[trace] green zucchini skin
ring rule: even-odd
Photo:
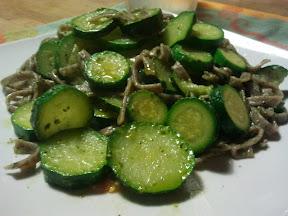
[[[280,85],[284,80],[288,74],[288,69],[285,68],[279,65],[269,65],[258,70],[253,76],[264,81],[272,82],[276,85]]]
[[[63,67],[77,63],[79,63],[78,56],[78,52],[79,52],[84,49],[90,53],[95,53],[95,52],[100,50],[101,47],[99,42],[97,40],[85,39],[77,37],[74,33],[71,34],[63,37],[59,42],[59,51],[58,49],[59,57],[59,67]]]
[[[97,130],[98,130],[111,125],[116,125],[117,120],[122,104],[122,98],[117,96],[100,96],[94,99],[94,115],[91,121],[91,127],[96,129]]]
[[[146,84],[151,84],[159,82],[159,79],[154,75],[156,74],[150,74],[146,72],[150,70],[145,70],[145,68],[142,69],[140,69],[139,74],[141,81]]]
[[[89,186],[96,182],[101,178],[103,170],[96,173],[89,173],[81,175],[75,176],[68,176],[62,175],[54,171],[52,171],[43,166],[42,167],[43,172],[45,180],[45,181],[51,185],[59,187],[65,189],[77,189]]]
[[[199,155],[212,145],[218,137],[218,123],[214,109],[210,106],[204,102],[199,99],[195,98],[185,98],[179,100],[170,108],[167,119],[167,124],[173,129],[181,135],[190,145],[195,155]]]
[[[227,50],[222,48],[217,48],[217,49],[214,55],[214,63],[222,67],[226,67],[230,68],[235,75],[239,75],[244,71],[246,70],[247,66],[246,62],[245,62],[244,58],[235,52],[231,50]]]
[[[91,86],[95,88],[120,88],[124,86],[130,74],[130,66],[128,61],[125,57],[118,53],[111,51],[102,51],[104,52],[96,53],[89,58],[85,65],[85,76]]]
[[[51,39],[49,39],[42,42],[36,54],[36,63],[37,61],[36,68],[36,72],[43,76],[45,78],[51,79],[53,71],[58,69],[59,65],[58,48],[59,40],[55,38]]]
[[[247,133],[250,126],[250,121],[248,111],[238,92],[232,87],[228,85],[223,85],[225,86],[219,86],[213,89],[213,90],[210,95],[210,100],[212,105],[215,109],[219,117],[221,124],[220,123],[221,127],[223,133],[232,138],[236,138],[240,136],[244,135]],[[237,121],[242,121],[244,125],[238,126],[237,125],[233,120],[225,104],[228,100],[232,102],[232,98],[234,104],[233,109],[237,111],[235,115],[240,116],[242,117]],[[225,91],[228,92],[228,91],[232,93],[234,98],[234,100],[230,95],[229,99],[225,99]]]
[[[74,35],[73,34],[69,34],[61,39],[59,42],[59,66],[60,68],[63,67],[76,63],[78,63],[77,58],[77,52],[81,51],[80,50],[79,46],[76,44],[76,40]]]
[[[107,20],[97,20],[99,21],[98,25],[94,25],[91,20],[94,17],[111,14],[117,14],[118,12],[117,10],[106,8],[98,8],[98,9],[92,12],[84,14],[74,18],[71,20],[71,24],[74,29],[75,34],[80,37],[85,38],[91,39],[92,38],[99,38],[109,33],[117,26],[117,21],[112,18],[104,18]],[[95,27],[91,27],[93,24],[94,26]],[[103,17],[99,19],[104,19]],[[87,25],[87,27],[84,26]]]
[[[131,124],[127,124],[123,127],[116,129],[110,137],[108,145],[108,163],[116,175],[123,184],[139,193],[151,193],[149,194],[163,193],[177,189],[191,173],[194,167],[195,161],[193,153],[189,145],[173,131],[170,127],[161,125],[154,125],[147,123],[133,123]]]
[[[198,97],[202,95],[210,95],[211,91],[212,91],[213,87],[212,85],[206,86],[208,85],[199,85],[192,82],[191,79],[186,80],[182,79],[174,72],[173,72],[172,76],[172,80],[175,84],[179,90],[184,96],[189,97],[194,97],[192,96]]]
[[[144,73],[149,76],[149,75],[153,75],[157,77],[157,78],[161,83],[164,87],[167,92],[173,93],[177,92],[177,90],[174,86],[171,78],[172,74],[172,72],[171,68],[164,63],[162,61],[155,57],[151,57],[153,58],[146,58],[146,63],[147,61],[149,66],[144,68]]]
[[[178,16],[174,18],[170,21],[168,23],[163,34],[163,40],[165,44],[171,47],[178,42],[182,41],[188,36],[191,31],[193,25],[196,21],[196,15],[194,12],[188,11],[183,11],[185,12],[181,12]]]
[[[36,141],[37,139],[37,138],[33,129],[26,129],[18,125],[19,124],[11,123],[13,124],[13,128],[15,133],[17,137],[27,141]]]
[[[15,134],[20,138],[29,141],[35,141],[38,139],[37,138],[30,122],[31,113],[34,101],[31,101],[24,104],[17,108],[15,112],[11,115],[11,120],[14,130]]]
[[[107,107],[107,109],[108,109],[114,112],[119,113],[120,110],[122,105],[122,101],[123,99],[121,97],[117,96],[102,96],[98,98],[103,105]]]
[[[129,101],[127,107],[128,114],[130,118],[134,121],[138,122],[142,122],[158,124],[164,124],[166,121],[168,110],[166,104],[155,94],[149,91],[145,90],[140,90],[135,92],[129,97]]]
[[[38,139],[41,140],[47,139],[49,137],[60,131],[73,128],[79,128],[87,126],[93,116],[93,106],[90,100],[87,95],[76,89],[71,86],[61,84],[53,87],[35,100],[32,110],[32,113],[30,121]]]
[[[172,55],[175,61],[179,61],[185,68],[190,74],[193,81],[196,81],[202,78],[203,71],[208,70],[212,67],[213,63],[213,56],[208,52],[191,49],[180,44],[175,44],[172,48]]]
[[[114,124],[115,126],[119,111],[118,112],[110,108],[110,106],[106,104],[102,103],[97,103],[94,108],[94,115],[91,121],[91,127],[96,129],[97,130]]]
[[[105,46],[108,50],[117,51],[115,52],[121,51],[119,52],[124,51],[136,49],[140,47],[140,43],[138,41],[131,38],[125,37],[127,38],[122,37],[124,38],[113,39],[115,40],[109,40],[105,42]]]
[[[159,8],[153,8],[151,9],[137,9],[131,12],[135,16],[135,20],[129,21],[122,21],[120,25],[121,30],[126,34],[134,36],[143,38],[159,32],[161,30],[163,23],[162,10]]]
[[[117,28],[112,31],[112,32],[105,36],[101,38],[101,40],[105,49],[118,52],[130,50],[133,50],[139,48],[141,45],[140,40],[134,37],[128,36],[122,33],[120,29],[121,28]]]
[[[108,139],[106,137],[91,129],[74,129],[72,130],[63,131],[55,135],[44,141],[40,142],[40,151],[41,167],[43,171],[46,182],[52,185],[67,189],[73,189],[85,187],[94,183],[101,177],[105,169],[107,162],[106,156]]]

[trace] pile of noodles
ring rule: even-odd
[[[269,61],[265,60],[255,67],[249,65],[246,72],[243,72],[240,77],[234,76],[229,68],[213,66],[212,70],[204,72],[202,78],[206,81],[207,85],[229,84],[239,91],[248,109],[251,121],[251,126],[247,135],[237,140],[233,140],[220,136],[214,145],[196,159],[198,164],[209,158],[224,155],[229,155],[235,159],[253,157],[255,150],[267,147],[267,140],[274,139],[279,137],[278,126],[287,122],[288,118],[288,114],[285,108],[280,113],[273,110],[283,103],[284,95],[277,85],[258,78],[253,74]],[[40,76],[36,71],[36,61],[35,54],[31,57],[12,75],[7,77],[1,81],[6,98],[6,102],[9,112],[13,113],[17,107],[40,96],[42,94],[56,84],[63,83],[71,85],[84,92],[89,96],[93,98],[96,93],[91,90],[88,83],[83,77],[82,73],[85,60],[91,55],[83,49],[79,54],[78,63],[53,71],[53,75],[51,79],[46,79]],[[128,78],[126,87],[124,91],[117,94],[123,97],[122,106],[117,121],[117,125],[112,125],[101,130],[102,133],[108,135],[117,127],[125,123],[126,106],[130,95],[133,91],[140,89],[146,89],[159,95],[163,100],[173,102],[184,96],[164,93],[165,90],[160,83],[145,84],[141,79],[140,70],[148,66],[149,62],[146,60],[154,56],[166,63],[180,76],[185,79],[190,78],[189,75],[179,62],[171,62],[171,52],[170,48],[162,44],[149,51],[144,49],[139,55],[131,59],[133,63],[131,76]],[[18,139],[15,142],[15,153],[27,153],[31,155],[28,158],[6,166],[11,169],[15,168],[26,169],[34,168],[39,159],[39,149],[37,144]],[[59,30],[58,37],[62,37],[69,30],[69,26],[63,25]],[[221,45],[227,49],[236,49],[225,39]],[[201,95],[202,100],[209,100],[209,95]]]

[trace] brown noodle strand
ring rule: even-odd
[[[261,127],[253,126],[249,129],[249,133],[256,134],[251,138],[248,139],[242,143],[237,144],[221,142],[217,144],[204,154],[202,155],[198,158],[196,158],[196,164],[202,163],[206,160],[211,158],[220,156],[229,153],[234,158],[238,158],[236,157],[241,156],[241,154],[238,154],[239,150],[243,150],[251,148],[256,145],[260,143],[263,139],[264,131]],[[248,150],[250,151],[247,156],[251,157],[251,153],[252,149]],[[245,157],[245,155],[242,155],[243,156]]]
[[[22,160],[15,162],[4,167],[6,169],[22,169],[20,170],[34,169],[36,168],[36,164],[40,161],[40,153],[39,146],[35,151],[26,158]]]
[[[123,98],[121,107],[117,120],[117,125],[121,125],[125,122],[126,110],[128,101],[128,97],[133,89],[133,82],[131,77],[129,78],[128,79],[127,84],[125,89]]]

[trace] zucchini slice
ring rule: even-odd
[[[74,18],[71,20],[71,24],[74,28],[74,32],[80,37],[89,38],[98,38],[103,36],[107,34],[113,30],[116,26],[116,21],[112,18],[113,16],[114,15],[118,13],[118,11],[113,9],[105,8],[98,8],[98,9],[92,12],[84,14]]]
[[[163,24],[162,11],[160,8],[152,8],[150,9],[137,9],[131,12],[132,19],[126,20],[122,20],[121,23],[120,27],[123,32],[129,35],[131,35],[143,38],[144,37],[160,32]]]
[[[129,75],[130,70],[130,66],[128,60],[123,56],[115,52],[111,51],[102,51],[104,52],[96,53],[89,58],[85,65],[85,74],[90,84],[95,88],[100,87],[105,88],[122,87],[125,83]]]
[[[58,44],[59,40],[52,38],[54,39],[49,39],[42,42],[36,54],[36,63],[37,61],[36,68],[36,72],[48,79],[52,77],[52,75],[51,75],[53,71],[58,69]]]
[[[74,129],[61,132],[40,143],[40,150],[41,166],[43,170],[45,179],[48,183],[57,186],[68,189],[73,188],[80,188],[92,184],[99,179],[107,162],[106,157],[108,141],[106,137],[91,129]]]
[[[210,95],[211,92],[213,88],[213,86],[199,85],[192,82],[191,79],[186,80],[182,79],[174,72],[173,72],[172,76],[172,80],[173,80],[175,84],[182,93],[187,97],[191,97],[195,96],[198,97],[202,95]]]
[[[215,113],[213,109],[208,105],[202,101],[196,98],[185,98],[176,102],[171,108],[168,114],[167,123],[170,127],[180,134],[190,145],[195,155],[198,155],[207,149],[211,145],[213,144],[217,137],[218,129],[218,125]]]
[[[208,49],[208,50],[216,47],[223,41],[224,37],[224,31],[220,28],[214,25],[206,23],[201,22],[197,22],[192,26],[192,30],[190,35],[191,36],[187,38],[187,42],[191,45],[200,49]]]
[[[97,101],[94,108],[94,115],[91,121],[91,126],[96,129],[100,129],[106,127],[110,125],[116,124],[116,122],[118,115],[119,110],[117,111],[116,111],[110,108],[112,107],[106,104],[101,101]]]
[[[120,28],[116,28],[110,33],[104,37],[102,39],[105,48],[109,50],[116,51],[124,51],[139,48],[141,45],[139,40],[130,36],[125,35],[121,32]]]
[[[203,72],[203,71],[208,70],[212,67],[213,61],[213,57],[209,52],[198,50],[191,49],[182,45],[178,44],[177,44],[172,47],[172,55],[174,59],[175,60],[180,62],[190,74],[193,81],[201,79]]]
[[[29,141],[34,141],[36,140],[36,136],[34,131],[30,122],[31,114],[34,101],[30,101],[22,105],[16,109],[16,111],[12,114],[11,119],[15,134],[20,138]]]
[[[191,172],[195,163],[193,153],[188,144],[184,141],[172,130],[168,126],[139,123],[134,123],[118,129],[111,135],[108,146],[110,158],[109,159],[109,164],[119,179],[126,185],[141,193],[159,193],[173,190],[179,187]]]
[[[165,44],[171,47],[172,46],[178,42],[184,40],[189,34],[191,30],[192,26],[196,21],[196,14],[193,12],[189,11],[185,11],[183,12],[182,12],[176,17],[169,21],[166,27],[164,32],[163,39]]]
[[[231,137],[237,138],[240,135],[244,135],[248,131],[250,124],[249,114],[247,109],[245,105],[238,92],[232,87],[228,85],[223,85],[225,86],[220,86],[214,89],[210,95],[211,103],[215,108],[220,118],[221,122],[222,132]]]
[[[91,121],[91,127],[97,130],[108,126],[114,124],[116,124],[117,114],[115,116],[115,113],[111,112],[108,110],[102,109],[104,108],[95,107],[94,110],[94,115]]]
[[[122,100],[123,100],[121,97],[117,96],[101,96],[103,97],[99,97],[100,101],[102,101],[102,103],[106,105],[109,109],[115,112],[119,112],[121,108],[122,104]]]
[[[162,61],[155,57],[151,57],[153,58],[146,58],[146,60],[148,64],[145,64],[144,73],[149,76],[149,75],[153,75],[157,77],[157,78],[161,83],[164,87],[167,92],[174,92],[174,94],[177,90],[173,85],[171,78],[172,72],[171,68],[162,62]]]
[[[167,114],[167,107],[165,103],[158,96],[151,92],[146,90],[140,90],[130,95],[129,100],[127,108],[128,114],[133,121],[140,122],[146,122],[158,124],[164,124],[166,120]]]
[[[90,53],[94,53],[100,49],[100,45],[98,41],[80,38],[78,37],[74,34],[70,34],[70,35],[63,37],[59,42],[59,67],[63,67],[77,63],[79,63],[78,56],[78,52],[79,52],[84,49]]]
[[[32,110],[31,121],[32,126],[39,140],[43,140],[63,130],[75,128],[79,128],[87,126],[89,122],[93,116],[93,107],[91,102],[87,95],[76,89],[70,86],[66,85],[56,85],[35,100]]]
[[[138,41],[131,38],[126,37],[122,37],[122,38],[115,39],[107,41],[106,44],[106,48],[113,51],[124,51],[132,49],[138,48],[140,45]]]
[[[253,76],[264,81],[271,82],[272,82],[276,85],[280,85],[288,74],[288,70],[285,68],[279,65],[270,65],[260,69],[260,70],[253,74]]]
[[[231,69],[234,73],[235,74],[240,75],[241,73],[242,72],[246,70],[247,66],[246,62],[245,62],[244,58],[237,53],[231,50],[226,49],[222,48],[218,48],[215,53],[214,56],[214,63],[222,67],[227,67]]]
[[[156,76],[155,71],[150,70],[150,67],[146,67],[148,65],[146,65],[145,64],[145,68],[140,69],[139,72],[139,76],[141,81],[146,84],[151,84],[159,82],[159,80]],[[147,69],[149,70],[146,70]]]
[[[59,45],[59,66],[60,68],[63,67],[77,63],[78,63],[78,52],[82,50],[81,49],[77,43],[75,36],[72,34],[69,35],[64,37],[60,40]]]

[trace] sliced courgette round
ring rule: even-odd
[[[119,112],[120,108],[118,109],[114,109],[114,107],[112,105],[108,104],[102,100],[98,98],[97,98],[95,103],[94,106],[94,115],[91,121],[91,126],[97,130],[114,124],[115,126]]]
[[[79,62],[78,57],[79,59],[78,53],[83,49],[90,53],[95,53],[95,52],[100,50],[100,46],[101,47],[99,42],[95,40],[79,38],[74,34],[70,34],[70,35],[63,37],[59,42],[59,67],[63,67],[74,64]]]
[[[137,36],[142,38],[156,33],[160,32],[163,24],[162,11],[160,8],[152,8],[150,9],[137,9],[131,12],[131,18],[127,20],[122,20],[121,23],[120,27],[123,32],[130,35]]]
[[[172,78],[172,79],[179,90],[187,97],[194,97],[192,96],[198,97],[202,95],[210,95],[211,91],[212,91],[213,87],[212,85],[206,86],[208,85],[201,85],[195,84],[190,80],[192,79],[186,80],[182,79],[174,72],[173,71]]]
[[[134,121],[139,122],[146,122],[158,124],[164,124],[166,120],[167,114],[167,107],[165,103],[158,96],[151,92],[146,90],[140,90],[138,91],[133,93],[129,98],[127,109],[129,117]]]
[[[166,64],[157,58],[155,57],[151,57],[153,58],[146,58],[146,63],[144,67],[144,73],[149,76],[150,75],[154,75],[161,83],[167,92],[177,92],[177,90],[174,86],[171,79],[172,71],[170,67]]]
[[[288,74],[288,69],[285,68],[279,65],[270,65],[259,69],[255,74],[254,72],[253,76],[266,82],[271,82],[275,84],[275,85],[279,85],[283,82],[285,78]]]
[[[182,12],[176,17],[169,21],[165,29],[163,36],[163,40],[165,44],[171,47],[172,46],[178,42],[182,41],[183,40],[188,36],[191,31],[192,26],[196,21],[196,14],[193,12],[189,11],[186,11]]]
[[[106,41],[106,45],[105,47],[110,50],[115,51],[124,51],[132,49],[138,48],[140,45],[138,41],[131,38],[126,37],[122,37],[122,38],[115,39]]]
[[[220,28],[214,25],[206,23],[201,22],[197,22],[192,26],[192,30],[190,34],[187,39],[187,42],[194,47],[196,47],[200,49],[208,50],[212,49],[216,47],[223,41],[224,37],[224,31]]]
[[[211,103],[215,108],[220,118],[221,122],[222,132],[231,137],[237,138],[238,136],[246,134],[250,126],[250,122],[249,115],[248,111],[245,105],[238,92],[232,87],[228,85],[223,85],[225,86],[220,86],[214,89],[210,95]]]
[[[52,76],[52,72],[53,72],[58,69],[59,64],[58,61],[58,46],[59,40],[54,38],[53,39],[49,39],[42,42],[36,54],[36,63],[37,61],[36,68],[36,72],[46,78],[51,78]]]
[[[104,104],[111,110],[115,112],[119,112],[121,108],[122,104],[122,99],[123,101],[122,97],[116,96],[102,96],[98,98],[100,99],[99,100]]]
[[[77,40],[75,36],[72,34],[69,35],[64,37],[59,41],[59,66],[60,68],[63,67],[77,63],[78,63],[78,52],[82,50],[81,49],[79,45],[77,44]]]
[[[100,177],[107,162],[106,158],[107,144],[108,142],[106,137],[91,129],[75,129],[71,130],[63,131],[39,143],[40,149],[41,166],[44,173],[45,180],[50,184],[69,189],[72,188],[80,188],[95,183]]]
[[[168,114],[167,120],[167,124],[173,129],[181,135],[190,145],[194,153],[194,154],[198,155],[204,151],[213,144],[217,137],[218,129],[218,124],[214,110],[208,105],[202,101],[196,98],[185,98],[176,102],[171,108]]]
[[[109,164],[121,182],[137,191],[141,193],[159,193],[173,190],[179,187],[191,172],[194,166],[194,158],[193,153],[188,144],[184,141],[172,130],[168,126],[139,123],[134,123],[115,130],[111,136],[108,146],[109,152]]]
[[[96,53],[89,58],[85,65],[85,75],[89,83],[94,87],[107,88],[120,87],[124,85],[129,75],[130,69],[129,63],[127,59],[123,56],[115,52],[111,51],[102,51],[104,52]]]
[[[121,32],[120,28],[116,28],[110,33],[104,37],[102,39],[105,48],[109,50],[116,51],[124,51],[139,48],[141,45],[140,40],[126,35]]]
[[[13,114],[12,113],[11,119],[15,134],[20,138],[29,141],[34,141],[36,140],[36,136],[34,131],[30,122],[31,114],[32,109],[34,101],[31,101],[24,104],[17,108]]]
[[[214,56],[214,63],[222,67],[226,67],[230,68],[233,72],[234,74],[238,75],[242,72],[246,70],[247,66],[246,62],[245,62],[244,58],[237,53],[231,50],[226,49],[222,48],[218,48],[215,53]]]
[[[32,126],[39,140],[43,140],[63,130],[75,128],[79,128],[87,126],[89,122],[93,116],[93,107],[91,102],[87,95],[76,89],[71,86],[65,85],[56,85],[35,100],[32,110],[31,121]]]
[[[115,20],[113,19],[113,15],[117,14],[118,12],[117,10],[106,8],[98,8],[98,9],[92,12],[84,14],[74,18],[71,20],[71,24],[74,28],[74,32],[80,37],[89,38],[98,38],[103,36],[107,34],[113,30],[116,26],[117,25]]]
[[[101,107],[95,107],[94,110],[94,115],[91,121],[91,127],[97,130],[111,125],[116,124],[116,122],[118,115],[115,113]]]
[[[182,45],[178,44],[175,44],[172,48],[172,55],[174,59],[175,60],[180,62],[190,74],[193,81],[195,80],[199,80],[201,77],[203,73],[203,71],[208,70],[212,67],[213,61],[213,57],[209,52],[198,50],[191,49]]]

